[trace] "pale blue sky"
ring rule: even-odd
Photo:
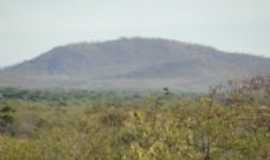
[[[50,49],[55,46],[80,41],[91,41],[113,39],[124,36],[129,37],[138,36],[166,38],[209,45],[228,51],[246,52],[259,55],[270,56],[270,0],[110,0],[8,0],[0,0],[0,66],[13,64],[36,56]]]

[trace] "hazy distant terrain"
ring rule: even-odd
[[[226,81],[230,79],[242,78],[248,76],[260,75],[269,73],[270,63],[270,59],[242,54],[234,54],[228,53],[209,47],[195,44],[191,44],[172,40],[143,38],[121,38],[121,39],[102,42],[69,44],[70,45],[56,47],[49,51],[31,60],[4,69],[0,74],[0,86],[7,86],[27,88],[55,88],[53,87],[66,88],[99,89],[104,88],[137,89],[155,89],[165,87],[169,87],[186,90],[197,91],[204,91],[211,85]]]

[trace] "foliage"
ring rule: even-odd
[[[23,99],[19,98],[5,98],[0,101],[0,123],[5,122],[8,127],[0,133],[0,160],[178,160],[180,159],[187,160],[265,160],[270,159],[270,107],[257,107],[255,103],[250,103],[243,100],[235,102],[227,104],[220,100],[220,95],[215,91],[211,92],[208,96],[205,95],[194,98],[177,96],[170,92],[169,89],[164,89],[164,93],[160,93],[155,96],[150,95],[143,98],[139,101],[129,101],[122,100],[112,101],[108,98],[102,101],[96,102],[84,100],[80,96],[71,103],[68,99],[78,94],[72,93],[63,100],[64,106],[57,103],[52,103],[51,97],[44,100]],[[61,95],[55,99],[65,97]],[[8,93],[10,96],[14,94]]]
[[[13,114],[15,111],[15,110],[11,108],[8,104],[4,104],[1,108],[0,106],[0,135],[1,133],[4,134],[5,133],[9,134],[13,134],[13,126],[14,118]]]

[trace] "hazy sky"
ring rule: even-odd
[[[253,53],[259,55],[270,56],[270,0],[0,0],[0,66],[13,64],[36,56],[50,49],[55,46],[73,42],[113,39],[124,36],[129,37],[136,36],[157,37],[173,39],[204,44],[213,46],[223,50]]]

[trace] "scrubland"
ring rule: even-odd
[[[120,96],[108,96],[111,94],[100,95],[95,98],[76,94],[69,95],[64,98],[60,96],[54,95],[47,99],[35,93],[36,97],[30,96],[22,98],[21,94],[25,96],[27,92],[19,92],[15,90],[7,89],[2,93],[0,105],[0,160],[177,160],[181,159],[186,160],[265,160],[270,159],[270,99],[267,91],[256,88],[247,93],[237,89],[225,95],[213,90],[207,94],[192,96],[181,96],[171,93],[168,89],[164,89],[164,93],[143,96],[133,95],[133,98]],[[42,95],[49,97],[49,93]]]

